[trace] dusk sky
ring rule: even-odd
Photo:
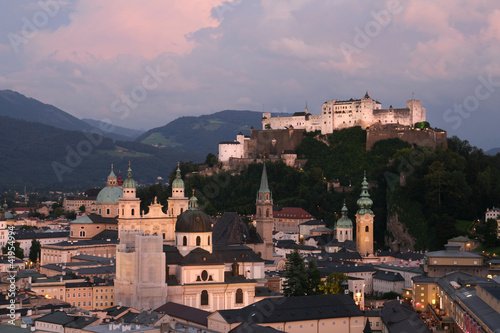
[[[407,99],[420,99],[427,110],[427,119],[431,124],[486,150],[500,145],[500,2],[444,0],[400,1],[248,0],[226,2],[215,0],[164,0],[126,1],[122,0],[28,1],[2,1],[0,8],[0,89],[11,89],[55,106],[80,118],[107,119],[116,125],[144,129],[161,126],[179,117],[207,114],[226,109],[284,112],[303,111],[306,101],[312,114],[319,114],[321,105],[325,100],[360,98],[367,92],[384,107],[405,107]]]

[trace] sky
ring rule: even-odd
[[[334,99],[362,98],[367,90],[372,98],[380,100],[383,108],[405,106],[408,99],[420,99],[427,110],[427,119],[430,124],[486,150],[500,146],[500,1],[422,0],[409,1],[315,0],[146,0],[142,1],[108,0],[54,0],[38,1],[19,0],[0,2],[0,89],[10,89],[55,106],[77,117],[108,121],[115,125],[139,129],[159,127],[181,116],[195,116],[230,109],[272,112],[302,112],[307,101],[310,113],[319,114],[322,102]]]

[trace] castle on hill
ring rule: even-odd
[[[295,129],[304,129],[309,132],[314,131],[321,131],[321,134],[331,134],[335,130],[359,126],[364,130],[375,123],[380,123],[384,124],[393,123],[410,126],[418,122],[422,122],[426,120],[426,109],[422,107],[420,100],[407,100],[406,104],[406,108],[393,108],[392,105],[387,109],[382,109],[382,104],[377,100],[373,100],[367,91],[363,98],[359,99],[339,100],[336,99],[324,102],[321,109],[321,114],[317,115],[310,114],[306,105],[305,112],[297,112],[289,117],[271,117],[271,113],[264,113],[262,123],[263,129],[282,129],[291,127]]]

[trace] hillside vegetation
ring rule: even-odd
[[[289,206],[301,207],[319,219],[324,219],[331,228],[339,216],[344,198],[349,210],[349,216],[354,222],[364,169],[370,182],[370,194],[374,203],[372,208],[375,215],[375,238],[379,247],[399,236],[386,231],[387,217],[397,213],[405,231],[414,238],[416,249],[440,249],[447,239],[458,234],[455,225],[457,219],[476,219],[482,217],[486,208],[499,204],[500,192],[500,155],[489,156],[456,137],[449,139],[449,149],[410,148],[408,144],[397,139],[384,140],[377,143],[369,153],[365,151],[366,135],[359,127],[338,131],[329,136],[316,138],[319,133],[308,133],[299,148],[299,154],[308,160],[303,170],[299,171],[279,163],[267,163],[269,183],[275,204],[282,207]],[[225,172],[208,178],[193,173],[186,180],[186,194],[196,188],[196,195],[207,213],[214,215],[227,211],[235,211],[241,214],[253,214],[255,210],[255,197],[259,187],[263,164],[252,164],[245,168],[241,174],[231,175]],[[171,189],[160,185],[138,191],[145,204],[151,201],[155,195],[165,203]],[[342,192],[327,191],[327,180],[338,179],[343,187]],[[181,164],[183,174],[197,170],[197,166],[191,163]],[[400,185],[400,179],[405,179],[406,185]],[[170,180],[175,176],[172,171]]]

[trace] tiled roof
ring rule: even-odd
[[[298,207],[286,207],[279,211],[274,211],[273,213],[273,217],[276,218],[285,218],[304,219],[315,219],[315,217],[310,214],[303,209]]]
[[[182,319],[199,324],[200,325],[207,326],[207,317],[211,314],[210,312],[187,306],[172,302],[168,302],[154,310],[155,312],[164,313],[170,316]]]
[[[288,322],[319,319],[363,316],[363,312],[356,305],[350,296],[342,294],[336,294],[334,295],[322,295],[291,297],[282,297],[265,299],[241,309],[227,310],[219,310],[218,312],[224,319],[227,323],[235,323],[242,322],[242,319],[249,324],[260,323]],[[267,309],[273,305],[273,311],[266,311],[265,315],[261,314],[262,309]]]
[[[375,279],[393,282],[404,281],[404,278],[398,273],[386,271],[378,271],[373,275],[373,279]]]

